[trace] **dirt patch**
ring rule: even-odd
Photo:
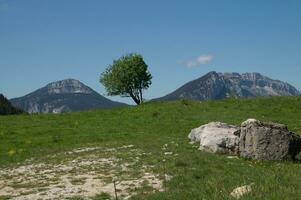
[[[93,147],[78,149],[64,153],[65,157],[58,163],[37,163],[33,164],[27,163],[21,166],[14,168],[5,168],[0,171],[0,196],[7,196],[14,200],[62,199],[76,197],[80,197],[85,199],[89,199],[103,192],[114,196],[114,191],[113,178],[117,176],[117,190],[118,196],[122,199],[127,199],[134,194],[137,189],[147,186],[152,188],[152,191],[162,191],[162,181],[157,174],[152,173],[151,167],[141,163],[139,156],[145,153],[138,149],[134,149],[132,144],[120,147],[107,149],[97,147]],[[134,155],[124,158],[115,156],[117,150],[119,154],[131,152],[130,153]]]

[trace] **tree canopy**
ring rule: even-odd
[[[1,94],[0,95],[0,115],[4,115],[19,114],[20,114],[25,112],[20,109],[16,108],[10,103],[10,101]]]
[[[124,97],[131,97],[137,105],[143,103],[143,90],[148,89],[151,83],[152,76],[148,70],[148,66],[144,61],[142,56],[138,54],[128,54],[116,60],[114,60],[112,64],[107,67],[105,71],[101,74],[100,81],[105,87],[108,95],[112,96],[117,95]]]

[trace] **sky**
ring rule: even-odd
[[[99,82],[99,76],[112,61],[127,53],[138,53],[142,55],[153,77],[151,86],[144,94],[146,99],[156,98],[171,92],[187,82],[202,76],[210,71],[227,72],[258,72],[269,77],[287,82],[301,90],[301,0],[165,0],[41,0],[0,0],[0,92],[9,98],[19,97],[31,92],[51,82],[68,78],[78,79],[101,94],[106,95],[105,89]],[[129,103],[133,101],[129,98],[109,97],[111,99]]]

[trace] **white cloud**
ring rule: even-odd
[[[191,60],[186,62],[186,67],[188,67],[189,68],[198,66],[203,65],[209,63],[213,60],[213,56],[208,54],[206,55],[201,55],[196,58],[197,59]]]

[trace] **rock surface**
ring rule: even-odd
[[[211,123],[201,126],[192,130],[191,131],[188,137],[192,142],[198,142],[200,143],[200,147],[199,149],[207,152],[214,153],[231,154],[235,155],[238,154],[239,142],[239,137],[235,134],[239,129],[240,128],[234,126],[219,122],[211,122]]]
[[[240,155],[242,157],[259,160],[281,160],[294,159],[297,154],[301,151],[301,137],[287,130],[287,126],[281,124],[271,123],[265,123],[254,119],[250,119],[242,123],[241,127],[239,147]]]

